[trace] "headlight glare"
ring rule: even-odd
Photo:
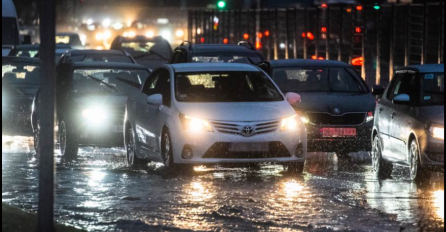
[[[280,128],[281,128],[281,131],[285,131],[290,130],[288,131],[296,130],[298,126],[298,119],[297,115],[295,115],[293,116],[282,120]]]
[[[366,118],[367,123],[373,121],[374,119],[374,112],[370,111],[372,112],[368,112],[367,115],[367,120]]]
[[[184,130],[194,133],[197,133],[205,131],[209,132],[213,132],[212,126],[211,125],[208,121],[195,118],[184,115],[180,115],[180,118],[182,122]]]
[[[107,119],[107,114],[105,110],[101,109],[84,109],[82,112],[82,114],[83,118],[88,120],[89,122],[96,123],[102,122],[103,120]]]
[[[445,133],[444,126],[440,127],[442,126],[431,125],[433,126],[430,126],[429,133],[431,136],[435,138],[444,140],[445,135],[443,134]]]

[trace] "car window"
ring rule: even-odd
[[[225,52],[221,53],[215,52],[217,53],[195,54],[194,54],[192,58],[192,62],[199,63],[237,63],[256,64],[261,62],[262,61],[261,57],[257,54],[253,53],[227,53]]]
[[[361,85],[361,81],[359,76],[354,74],[356,72],[343,68],[329,68],[311,67],[307,68],[301,67],[294,68],[281,68],[273,70],[273,78],[281,90],[286,93],[289,92],[301,93],[306,92],[329,92],[352,93],[363,93],[367,91],[366,85]]]
[[[421,74],[422,78],[422,98],[421,96],[422,105],[428,106],[431,105],[444,105],[445,103],[444,93],[445,89],[444,77],[444,73],[434,73],[430,74]]]
[[[134,63],[134,61],[129,57],[123,54],[124,55],[114,55],[106,54],[108,55],[96,54],[90,54],[90,55],[70,56],[67,62],[71,63],[78,62],[86,62],[90,63],[92,62],[119,63]]]
[[[280,91],[277,89],[269,78],[261,72],[224,72],[198,73],[181,73],[176,75],[175,83],[176,99],[180,102],[263,102],[284,101],[283,97]]]
[[[415,99],[417,90],[417,85],[418,79],[416,75],[414,74],[406,73],[402,73],[396,76],[396,78],[397,78],[389,94],[389,100],[393,100],[396,96],[401,94],[405,94],[410,95],[411,99]]]
[[[20,63],[14,64],[15,63],[5,64],[6,63],[2,64],[2,84],[27,84],[25,85],[32,84],[39,84],[41,80],[40,75],[40,67],[36,66],[37,65],[21,64]]]
[[[144,86],[144,87],[142,92],[149,96],[155,94],[159,94],[163,95],[163,104],[166,106],[170,107],[171,103],[171,84],[170,73],[166,70],[162,70],[154,74],[153,78],[149,79]]]
[[[141,41],[131,41],[127,42],[123,42],[121,45],[121,49],[127,52],[132,55],[136,59],[152,59],[157,60],[161,59],[168,60],[171,54],[171,48],[169,44],[163,42]]]

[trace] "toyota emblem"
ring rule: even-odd
[[[246,126],[244,127],[243,127],[242,131],[242,135],[246,137],[250,137],[254,135],[254,131],[255,131],[253,127],[251,126]]]

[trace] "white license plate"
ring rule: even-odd
[[[229,147],[229,151],[232,152],[268,152],[269,150],[269,144],[267,143],[231,143]]]

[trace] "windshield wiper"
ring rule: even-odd
[[[89,77],[93,80],[99,83],[99,84],[103,84],[104,85],[110,89],[114,90],[115,92],[119,92],[118,88],[117,90],[116,87],[108,83],[106,83],[106,82],[91,75],[87,76]]]
[[[139,56],[133,57],[136,59],[144,58],[150,56],[154,55],[165,60],[169,60],[170,59],[166,58],[162,55],[158,53],[153,51],[149,51],[149,53],[143,54]]]

